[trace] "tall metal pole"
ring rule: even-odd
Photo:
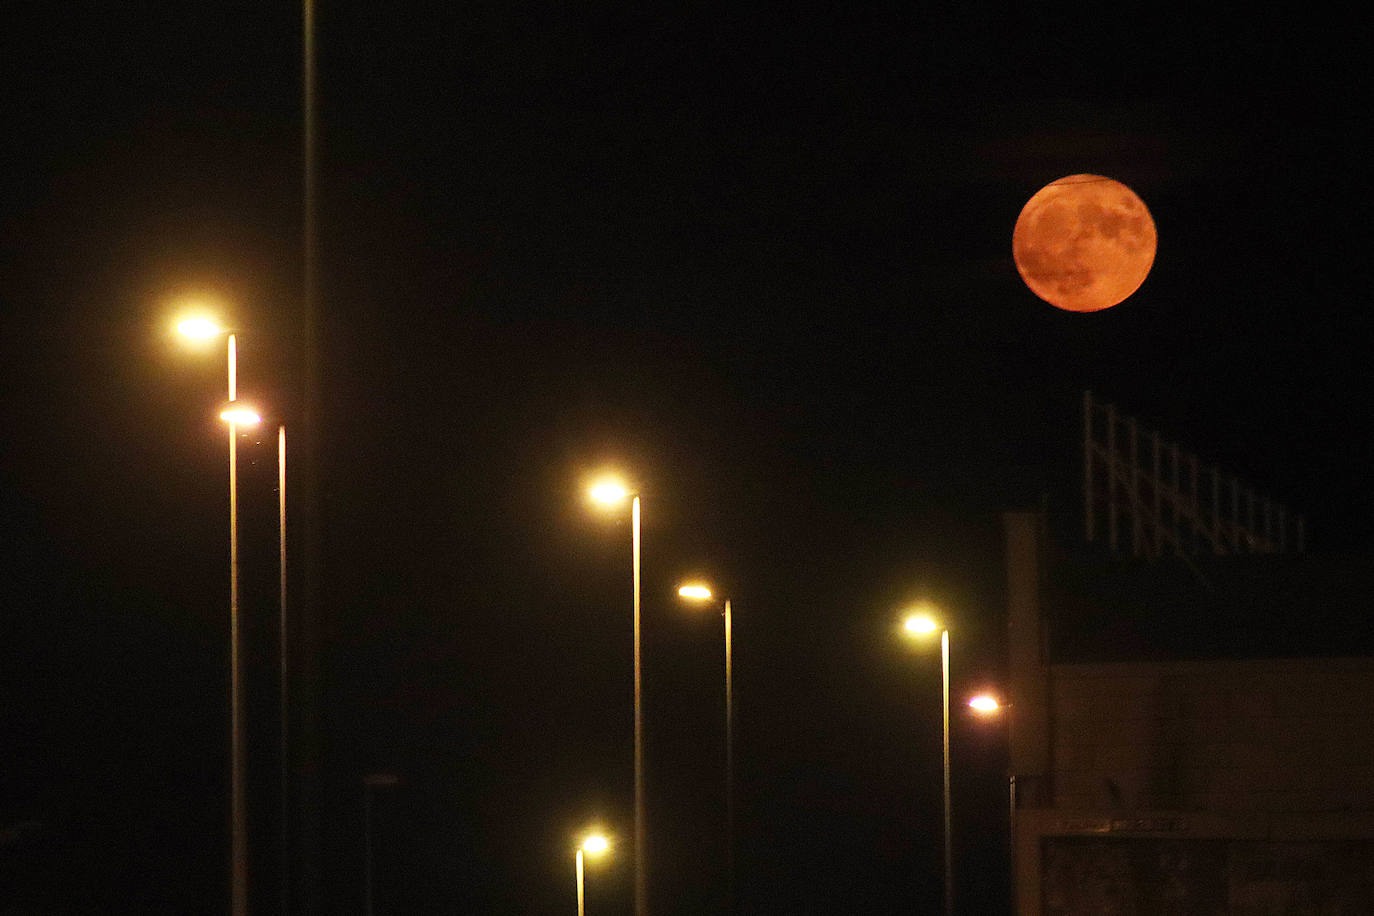
[[[322,910],[322,740],[321,736],[323,579],[324,563],[320,489],[320,468],[323,437],[322,394],[323,337],[319,290],[317,210],[316,0],[302,0],[302,277],[301,330],[302,406],[300,434],[297,438],[298,491],[297,500],[302,527],[300,608],[297,612],[297,664],[296,775],[297,857],[294,877],[297,911],[305,916],[317,916]]]
[[[944,820],[944,916],[951,916],[953,909],[953,891],[951,803],[950,728],[949,677],[949,630],[944,628],[941,635],[943,726],[943,798]]]
[[[280,618],[279,647],[280,677],[279,693],[280,795],[280,912],[285,916],[290,912],[289,781],[289,692],[286,525],[286,428],[280,424],[278,431],[278,487],[279,557],[279,614]]]
[[[575,862],[576,880],[577,912],[579,916],[584,916],[585,912],[584,901],[584,857],[582,848],[580,846],[576,852]]]
[[[228,430],[230,545],[230,570],[231,766],[231,911],[234,916],[246,916],[248,911],[247,894],[247,874],[246,823],[244,780],[244,752],[242,736],[241,709],[242,682],[240,669],[239,576],[237,517],[237,484],[236,451],[237,425],[230,420]],[[236,401],[236,337],[231,333],[228,337],[228,393],[230,402]]]
[[[634,903],[636,916],[647,916],[646,846],[644,796],[642,712],[641,701],[641,647],[640,628],[641,606],[640,566],[641,550],[641,519],[640,498],[636,495],[632,502],[633,599],[634,715],[634,780],[635,858]]]
[[[725,694],[726,765],[725,769],[726,815],[727,899],[730,912],[734,912],[735,873],[734,856],[734,814],[733,763],[734,751],[733,724],[732,639],[732,625],[731,602],[727,598],[724,605],[725,683]]]

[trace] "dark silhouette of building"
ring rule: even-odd
[[[1004,515],[1009,611],[1009,719],[1015,911],[1021,915],[1374,913],[1374,655],[1365,621],[1374,600],[1374,559],[1366,553],[1213,556],[1113,555],[1099,543],[1068,549],[1069,538],[1053,538],[1044,513],[1010,512]]]

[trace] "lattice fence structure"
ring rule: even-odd
[[[1179,443],[1165,441],[1158,431],[1142,429],[1134,417],[1121,416],[1113,405],[1095,402],[1091,391],[1085,391],[1083,406],[1085,536],[1091,544],[1104,536],[1112,553],[1122,552],[1122,537],[1128,538],[1132,556],[1193,555],[1229,555],[1304,552],[1306,538],[1305,520],[1214,467],[1201,464],[1196,454],[1182,450]]]

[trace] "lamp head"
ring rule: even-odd
[[[908,635],[917,636],[929,635],[941,629],[939,624],[934,617],[927,613],[917,611],[908,615],[903,621],[903,629]]]
[[[594,832],[585,836],[582,840],[579,847],[588,857],[596,857],[606,854],[610,848],[610,839],[605,834]]]
[[[176,325],[176,332],[182,337],[192,341],[201,342],[210,340],[223,335],[227,331],[216,320],[207,315],[189,315],[180,319]]]
[[[979,694],[969,699],[968,706],[976,713],[983,715],[990,715],[1006,708],[1006,704],[1002,704],[996,697],[990,694]]]
[[[692,582],[681,585],[678,590],[678,595],[683,598],[695,601],[709,601],[713,596],[710,587],[703,583],[697,582]]]
[[[597,481],[589,488],[588,494],[592,501],[600,505],[608,507],[618,506],[624,502],[629,495],[629,491],[620,480],[608,477]]]
[[[220,418],[226,422],[239,426],[254,426],[260,423],[262,418],[258,411],[250,407],[235,402],[221,411]]]

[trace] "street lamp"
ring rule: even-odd
[[[725,741],[726,749],[725,772],[726,806],[726,851],[729,899],[733,908],[735,878],[734,873],[733,839],[734,833],[733,747],[732,631],[731,601],[726,598],[723,603],[725,675]],[[679,586],[678,595],[686,600],[705,603],[712,602],[713,595],[709,586],[698,581]]]
[[[236,335],[211,316],[202,313],[182,316],[175,325],[177,335],[191,344],[206,344],[222,336],[226,337],[228,400],[219,417],[229,425],[231,616],[231,913],[247,913],[246,795],[244,777],[244,745],[242,731],[242,673],[238,603],[239,580],[237,522],[237,446],[238,428],[258,425],[263,420],[258,411],[237,400]],[[286,530],[286,427],[278,426],[278,481],[280,642],[281,856],[282,911],[286,912],[289,903],[288,784],[288,698]]]
[[[227,334],[227,376],[228,404],[219,416],[228,424],[228,453],[230,516],[230,657],[231,679],[231,842],[230,855],[232,916],[244,916],[247,912],[247,850],[244,766],[244,748],[241,723],[242,705],[242,688],[238,602],[239,580],[237,514],[237,448],[238,426],[255,424],[261,420],[256,412],[237,403],[236,336],[225,329],[214,319],[204,315],[183,317],[176,325],[177,333],[187,340],[206,342]]]
[[[932,609],[920,604],[903,620],[903,628],[909,636],[920,637],[940,632],[942,667],[942,703],[943,713],[942,746],[943,771],[944,857],[944,916],[951,916],[953,896],[951,796],[949,675],[949,630],[938,622]]]
[[[1010,890],[1014,899],[1015,893],[1016,845],[1016,826],[1018,802],[1016,776],[1014,772],[1008,772],[1008,858],[1012,883]],[[1002,702],[994,693],[980,693],[968,699],[968,707],[982,719],[991,719],[1011,708],[1013,704]]]
[[[575,856],[576,888],[578,916],[585,916],[584,893],[584,855],[593,859],[598,858],[607,853],[610,848],[610,841],[607,836],[598,832],[593,832],[585,836],[577,848]]]
[[[640,633],[641,601],[640,574],[641,536],[641,511],[639,494],[632,494],[623,481],[613,478],[603,478],[593,483],[588,490],[589,497],[596,503],[607,508],[620,507],[627,498],[631,498],[633,589],[632,615],[633,623],[634,768],[634,899],[636,916],[647,916],[647,882],[643,758],[643,738],[641,692],[641,638]]]

